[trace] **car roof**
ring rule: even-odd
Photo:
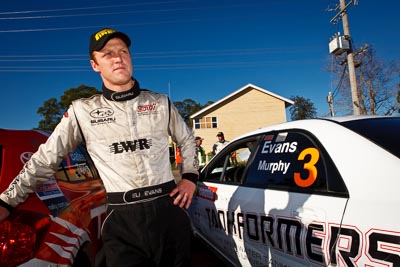
[[[321,119],[334,121],[339,122],[344,122],[358,120],[378,119],[381,118],[400,118],[400,117],[396,116],[392,116],[376,115],[349,115],[347,116],[329,117],[319,118]]]
[[[246,137],[270,131],[277,130],[291,129],[295,128],[302,129],[307,128],[310,126],[316,126],[321,124],[330,123],[337,123],[341,124],[345,122],[366,120],[375,119],[400,119],[400,116],[394,116],[372,115],[357,115],[359,116],[352,115],[347,116],[329,117],[324,117],[308,119],[298,120],[285,122],[277,124],[266,126],[243,134],[237,137],[232,140],[233,141]]]

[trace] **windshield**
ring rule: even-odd
[[[357,120],[341,122],[341,124],[350,129],[367,138],[385,149],[400,158],[400,117],[389,117],[385,118],[376,118]]]

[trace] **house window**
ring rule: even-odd
[[[194,119],[194,128],[197,129],[203,129],[214,128],[218,128],[217,117],[201,117],[203,118],[198,118]]]

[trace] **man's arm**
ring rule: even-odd
[[[178,111],[175,106],[171,102],[170,107],[169,135],[170,134],[173,141],[180,147],[181,151],[181,155],[183,167],[183,177],[196,182],[198,177],[198,167],[199,163],[197,155],[195,138],[192,131],[186,124],[180,115]]]
[[[177,186],[170,194],[170,196],[175,198],[174,204],[182,207],[189,208],[194,194],[199,174],[198,172],[199,160],[197,156],[195,138],[192,130],[188,128],[174,105],[170,104],[170,118],[169,131],[173,140],[181,149],[181,153],[183,170],[182,179],[178,182]]]
[[[35,192],[37,185],[46,181],[52,177],[56,171],[61,161],[82,142],[82,138],[80,132],[77,130],[75,117],[65,116],[64,117],[50,136],[45,143],[40,145],[39,149],[34,153],[30,159],[24,166],[20,172],[13,180],[5,191],[0,194],[0,221],[5,219],[10,213],[13,207],[15,207],[22,203],[28,198],[29,194]],[[71,114],[73,111],[68,110]]]
[[[183,179],[178,182],[177,187],[172,190],[170,194],[170,196],[175,198],[174,203],[174,205],[179,205],[182,209],[184,206],[187,210],[188,209],[192,201],[193,196],[195,192],[196,186],[196,184],[191,181],[186,179]]]

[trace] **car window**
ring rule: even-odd
[[[243,182],[243,176],[247,167],[253,151],[258,141],[258,137],[251,137],[234,143],[230,143],[223,151],[216,155],[214,160],[206,168],[203,172],[202,176],[203,180],[231,183],[240,184]]]
[[[73,152],[68,155],[62,162],[59,167],[58,171],[56,175],[57,180],[72,182],[76,182],[94,179],[94,175],[91,168],[89,167],[89,163],[87,157],[85,157],[84,151],[79,147]]]
[[[269,132],[263,136],[257,151],[245,177],[246,180],[245,185],[261,188],[268,188],[296,192],[303,192],[310,193],[319,192],[323,194],[348,194],[343,181],[329,156],[313,135],[307,132],[298,130]]]
[[[63,160],[54,176],[37,187],[36,192],[37,196],[46,204],[53,216],[55,216],[69,206],[70,201],[62,191],[57,181],[62,181],[70,183],[75,183],[94,179],[95,177],[92,168],[92,163],[82,147],[78,147],[75,151],[71,153]]]
[[[399,140],[400,132],[400,117],[388,117],[386,118],[375,118],[371,119],[357,120],[342,122],[341,124],[346,127],[367,138],[396,156],[400,159],[400,144]]]

